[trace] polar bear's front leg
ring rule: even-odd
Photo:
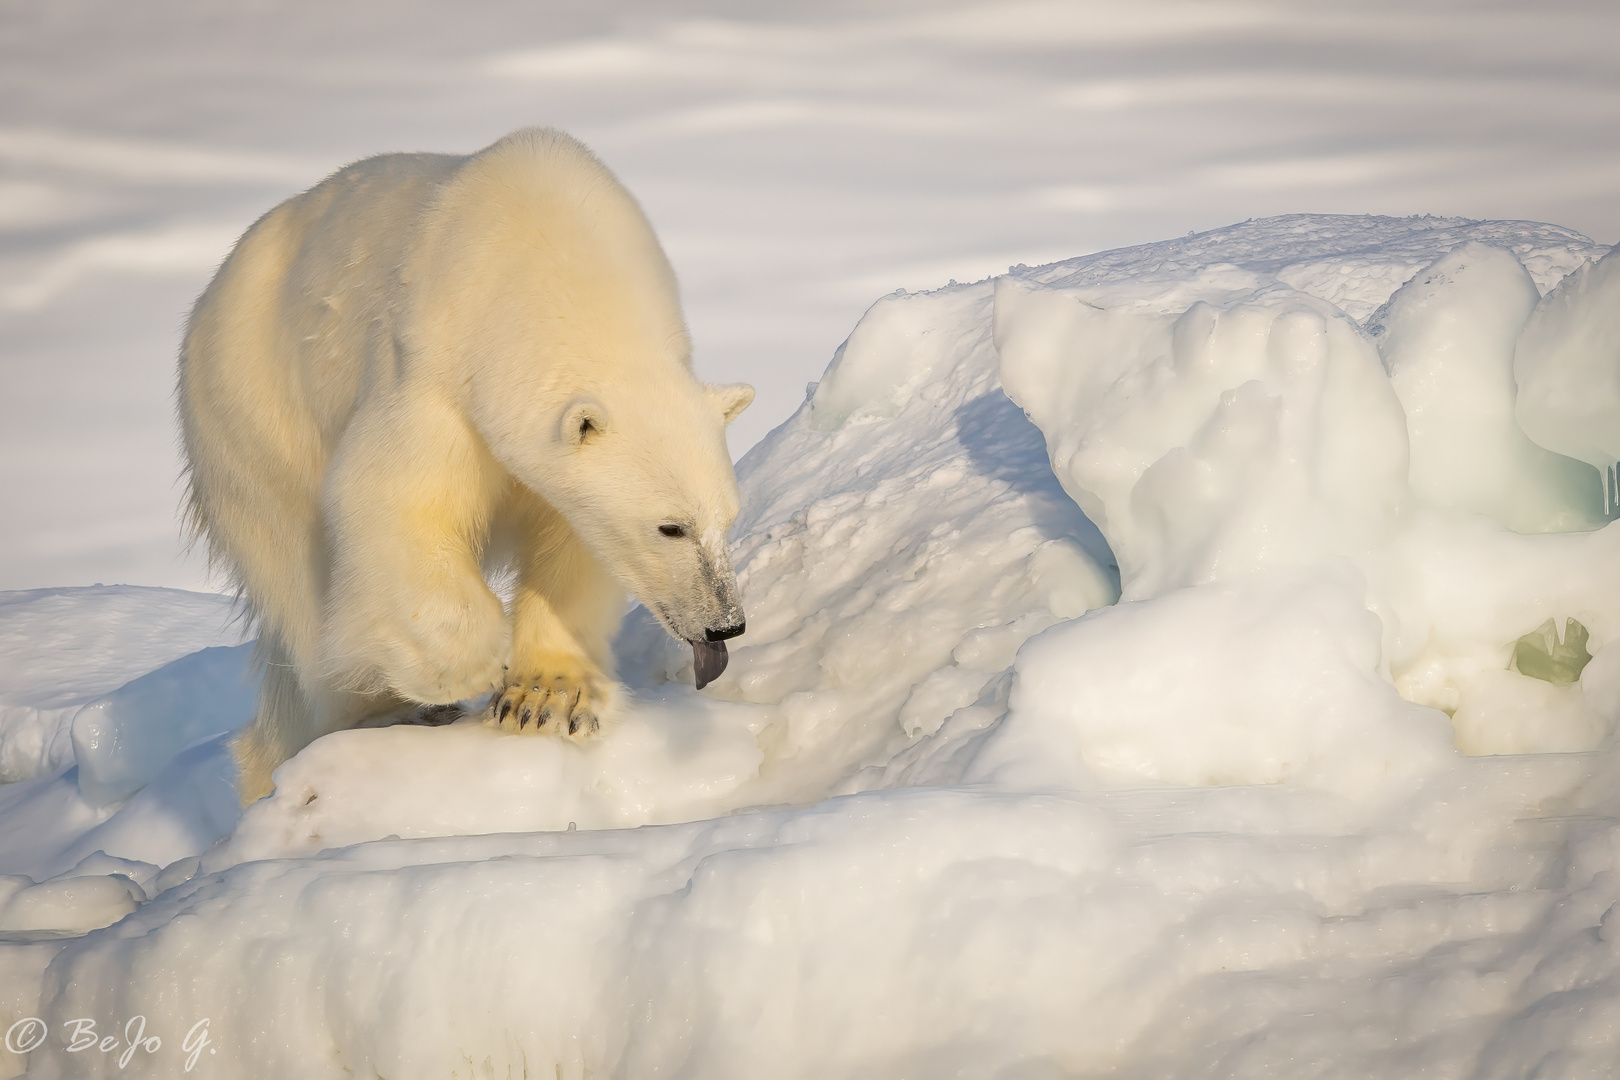
[[[501,685],[511,645],[510,626],[502,604],[483,579],[478,556],[494,496],[505,480],[463,418],[451,411],[420,403],[394,408],[381,417],[357,417],[343,443],[329,479],[326,500],[333,549],[322,662],[326,683],[334,689],[367,693],[390,691],[409,701],[443,705],[483,694]]]
[[[506,731],[552,733],[583,740],[598,734],[603,716],[614,696],[610,642],[622,615],[625,597],[618,585],[555,512],[528,495],[518,519],[520,541],[518,562],[519,576],[512,607],[513,634],[512,655],[504,689],[491,701],[492,718]]]

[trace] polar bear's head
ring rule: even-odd
[[[747,385],[708,386],[696,380],[675,275],[643,212],[610,172],[581,145],[560,132],[532,129],[514,134],[469,159],[435,195],[422,252],[399,272],[412,301],[401,352],[438,371],[497,460],[556,510],[608,571],[676,636],[692,642],[701,668],[707,644],[723,659],[721,642],[742,632],[744,619],[725,539],[738,510],[738,492],[723,430],[755,396]]]
[[[614,577],[675,636],[693,643],[701,665],[705,644],[720,642],[743,633],[745,620],[726,538],[738,511],[738,490],[724,434],[726,426],[752,402],[755,393],[748,384],[705,385],[682,369],[667,379],[642,371],[643,378],[596,383],[570,396],[558,409],[551,428],[546,465],[530,484],[552,504]]]

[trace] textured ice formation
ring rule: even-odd
[[[1475,242],[1455,248],[1413,277],[1372,317],[1370,328],[1406,416],[1410,445],[1412,493],[1430,504],[1486,515],[1521,533],[1593,529],[1605,520],[1599,477],[1582,461],[1546,450],[1531,441],[1515,417],[1514,345],[1541,296],[1528,272],[1510,251]]]
[[[1620,497],[1616,487],[1615,462],[1620,459],[1620,257],[1612,251],[1600,261],[1580,267],[1561,281],[1537,306],[1518,341],[1514,359],[1514,373],[1518,388],[1516,415],[1525,432],[1542,446],[1588,463],[1604,473],[1606,510],[1612,517]]]

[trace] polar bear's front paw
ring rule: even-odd
[[[527,674],[508,674],[508,685],[491,700],[491,718],[502,730],[510,732],[553,733],[584,741],[600,731],[600,718],[608,700],[609,682],[595,668],[580,660],[558,657],[529,665]]]

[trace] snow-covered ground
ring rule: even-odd
[[[0,644],[0,1023],[11,1033],[0,1075],[512,1077],[1609,1077],[1620,1052],[1620,543],[1598,471],[1620,454],[1620,348],[1613,323],[1620,261],[1580,271],[1620,235],[1616,5],[1607,0],[1538,3],[1248,0],[485,3],[55,1],[0,9],[0,590]],[[349,731],[319,741],[283,769],[277,795],[240,814],[222,738],[252,707],[242,628],[179,543],[170,393],[180,319],[235,236],[266,207],[360,155],[398,149],[470,150],[529,122],[580,134],[644,201],[679,271],[705,377],[754,381],[761,397],[732,433],[746,501],[735,539],[750,623],[722,680],[695,694],[686,652],[634,614],[618,647],[634,702],[604,739],[585,749],[458,724]],[[1574,228],[1453,218],[1271,217],[1303,210],[1553,220]],[[1184,239],[1005,269],[1212,227]]]
[[[873,297],[1096,251],[1288,212],[1429,213],[1560,222],[1607,243],[1620,239],[1620,78],[1616,78],[1620,7],[1611,0],[866,0],[477,0],[237,0],[54,0],[0,4],[0,507],[0,589],[122,583],[206,589],[200,557],[182,558],[174,518],[178,464],[170,405],[179,322],[230,243],[265,209],[342,164],[375,152],[415,149],[468,152],[523,124],[558,124],[597,149],[646,205],[680,275],[704,376],[751,381],[761,395],[731,432],[739,454],[783,420]]]
[[[632,701],[604,737],[586,748],[463,722],[353,730],[319,740],[278,771],[276,793],[237,816],[220,733],[238,721],[252,682],[219,598],[165,589],[62,589],[0,595],[0,745],[15,781],[1,789],[0,1013],[32,1076],[382,1077],[1599,1077],[1620,1057],[1620,534],[1602,476],[1620,448],[1620,254],[1554,225],[1438,219],[1290,215],[875,302],[791,417],[743,458],[735,550],[750,625],[723,677],[701,695],[690,687],[690,654],[633,612],[617,646]]]

